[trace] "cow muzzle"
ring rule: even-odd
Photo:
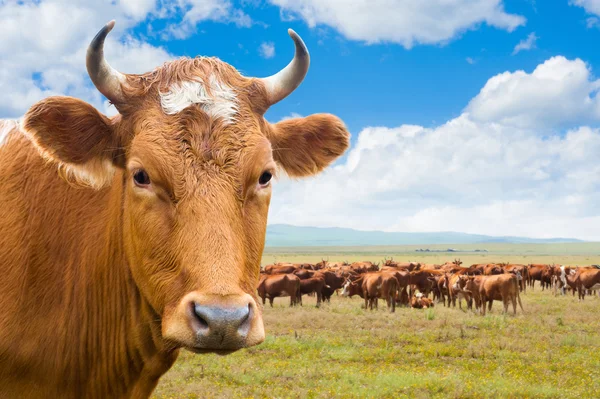
[[[219,295],[204,295],[196,293],[192,293],[185,296],[170,317],[165,317],[163,324],[163,334],[165,338],[195,352],[228,352],[259,344],[263,341],[265,336],[263,323],[260,311],[254,299],[249,294],[223,296]]]

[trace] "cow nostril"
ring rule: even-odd
[[[246,336],[248,333],[250,326],[250,321],[252,316],[253,310],[250,304],[248,304],[246,314],[241,318],[239,326],[237,332],[242,336]]]
[[[200,310],[200,308],[195,302],[191,302],[192,314],[193,314],[196,321],[198,322],[201,329],[208,329],[209,325],[207,321],[204,317],[205,317]]]

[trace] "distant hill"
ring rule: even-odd
[[[266,247],[321,246],[357,246],[380,245],[416,245],[439,244],[472,244],[495,243],[567,243],[584,242],[578,239],[564,238],[541,239],[511,236],[503,236],[499,237],[455,232],[437,232],[415,233],[371,231],[362,231],[345,228],[324,228],[296,226],[281,224],[267,225]]]

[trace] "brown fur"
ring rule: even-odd
[[[257,290],[258,296],[262,298],[263,306],[265,303],[268,297],[271,307],[273,306],[273,300],[277,297],[281,297],[290,296],[290,306],[293,306],[298,303],[298,294],[300,290],[300,279],[296,276],[292,274],[280,274],[278,275],[263,275],[260,280]]]
[[[516,275],[510,274],[500,274],[502,275],[484,276],[469,276],[467,278],[464,290],[472,294],[476,304],[476,307],[481,309],[484,316],[486,312],[486,303],[489,303],[489,310],[491,310],[493,300],[499,300],[503,301],[504,309],[504,313],[508,313],[509,300],[513,306],[513,312],[516,316],[517,300],[523,312]]]
[[[542,282],[542,276],[543,272],[549,268],[549,265],[539,264],[529,264],[528,267],[528,282],[532,290],[534,289],[535,283],[536,280]]]
[[[519,280],[519,288],[521,292],[526,292],[526,283],[529,277],[528,274],[528,266],[521,264],[506,264],[503,268],[506,273],[511,273],[516,275],[518,272],[521,276],[521,280]],[[560,269],[558,269],[559,274],[560,276]]]
[[[284,274],[296,272],[297,268],[295,265],[289,264],[277,264],[275,265],[268,265],[264,268],[264,272],[267,274]]]
[[[584,300],[585,296],[586,290],[593,289],[600,289],[600,269],[591,269],[577,268],[575,274],[571,279],[572,283],[577,289],[580,300]]]
[[[402,297],[402,292],[407,290],[410,284],[410,273],[405,270],[398,270],[394,268],[384,267],[381,273],[392,275],[396,278],[397,282],[396,302],[404,305],[408,306],[408,301],[404,302],[401,301]]]
[[[434,301],[431,299],[424,297],[420,297],[413,296],[411,302],[411,307],[413,308],[422,309],[426,309],[432,307],[434,307]]]
[[[410,282],[411,288],[410,297],[412,298],[415,288],[425,295],[426,298],[436,285],[436,277],[444,276],[444,272],[439,270],[429,269],[425,270],[416,270],[410,272]]]
[[[352,280],[348,279],[344,284],[344,288],[342,292],[342,296],[351,297],[358,294],[361,298],[365,298],[362,286],[364,280],[365,274],[363,274],[358,277]]]
[[[398,289],[398,283],[395,277],[392,273],[378,272],[374,272],[370,273],[365,273],[362,283],[362,289],[365,301],[365,309],[369,308],[370,310],[377,309],[378,305],[378,298],[385,299],[390,312],[395,312],[396,296]]]
[[[258,344],[263,339],[261,310],[255,303],[260,261],[264,244],[271,188],[257,189],[258,177],[266,170],[275,172],[277,162],[291,176],[306,176],[321,171],[348,148],[349,135],[339,118],[322,114],[271,124],[262,117],[267,107],[265,90],[259,80],[243,77],[232,67],[216,59],[200,58],[173,61],[145,75],[128,75],[124,101],[115,104],[120,114],[109,119],[82,101],[67,97],[49,97],[34,105],[24,117],[23,133],[13,129],[0,149],[0,275],[0,397],[40,398],[45,397],[77,398],[81,397],[148,398],[160,378],[176,360],[178,348],[193,345],[195,336],[187,326],[188,304],[199,303],[217,306],[250,306],[254,314],[246,345]],[[193,79],[206,80],[213,74],[235,91],[240,108],[232,125],[211,118],[197,106],[190,106],[174,116],[163,113],[158,95],[173,83]],[[149,188],[136,187],[131,176],[143,168],[152,180]]]
[[[456,305],[456,299],[458,298],[459,307],[462,311],[462,300],[465,299],[467,303],[467,309],[472,309],[472,293],[464,291],[465,283],[466,285],[468,269],[465,269],[462,271],[454,274],[450,276],[446,276],[446,281],[449,288],[449,298],[448,305],[449,307],[451,302],[453,307],[457,306]]]
[[[497,275],[503,274],[504,272],[501,266],[496,264],[489,264],[484,267],[483,274],[484,275],[486,276]]]
[[[302,306],[302,295],[307,294],[315,293],[317,297],[317,302],[316,306],[320,307],[322,300],[322,292],[326,285],[325,277],[322,273],[318,272],[311,277],[300,279],[300,289],[297,294],[298,301]]]

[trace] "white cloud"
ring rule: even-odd
[[[107,57],[116,68],[128,73],[137,73],[149,71],[173,57],[165,49],[152,46],[128,35],[128,30],[148,17],[149,13],[156,11],[156,0],[124,1],[119,2],[88,0],[70,1],[66,0],[20,1],[8,1],[0,3],[0,57],[3,61],[0,71],[0,86],[7,95],[0,97],[0,117],[19,117],[35,102],[50,95],[72,95],[88,101],[100,109],[104,109],[102,97],[90,82],[85,69],[85,53],[90,40],[103,25],[113,18],[117,19],[117,25],[107,39],[106,48]]]
[[[576,119],[563,109],[559,118],[553,116],[559,109],[550,105],[564,97],[569,112],[579,113],[573,102],[583,102],[580,96],[573,95],[570,88],[572,84],[588,89],[596,83],[590,80],[588,68],[579,60],[570,61],[557,56],[543,63],[530,75],[523,72],[507,73],[491,78],[485,86],[497,90],[487,97],[486,101],[499,102],[498,107],[484,106],[484,110],[500,110],[478,119],[468,112],[433,129],[405,124],[396,128],[369,127],[362,130],[345,160],[315,178],[291,182],[284,178],[275,184],[269,222],[319,226],[334,226],[392,231],[458,231],[494,235],[513,235],[537,237],[574,237],[593,240],[600,240],[600,163],[596,161],[600,148],[600,129],[585,126],[572,128],[560,135],[553,133],[557,127],[551,123],[539,125],[533,122],[544,119],[544,108],[548,118],[556,123]],[[549,102],[544,101],[522,112],[536,115],[532,121],[524,120],[518,108],[535,101],[529,93],[544,86],[537,81],[544,78],[553,83],[555,93]],[[510,91],[501,86],[510,82]],[[514,125],[515,119],[528,122]]]
[[[595,17],[590,17],[586,19],[586,27],[589,29],[596,28],[600,26],[600,22],[599,18]]]
[[[471,57],[467,57],[466,60],[466,62],[472,65],[476,63],[476,60],[475,59]]]
[[[600,0],[569,0],[569,4],[576,6],[582,7],[586,10],[585,11],[591,14],[599,15],[600,17]]]
[[[121,0],[120,4],[125,13],[139,20],[143,19],[150,13],[154,11],[156,6],[156,0]]]
[[[281,7],[283,18],[301,18],[312,28],[321,25],[327,25],[337,30],[348,39],[362,41],[369,43],[388,42],[398,43],[408,48],[418,43],[423,44],[443,43],[454,38],[466,30],[475,28],[482,23],[501,29],[512,31],[517,27],[525,24],[525,17],[505,12],[502,0],[437,0],[427,1],[401,0],[394,1],[388,0],[268,0],[272,3]]]
[[[284,178],[275,184],[269,222],[316,226],[331,226],[392,231],[456,231],[495,235],[512,235],[542,237],[561,236],[600,240],[598,177],[600,166],[596,161],[600,145],[600,130],[585,127],[570,131],[564,137],[542,138],[537,131],[521,130],[493,123],[476,123],[465,114],[433,129],[404,125],[393,129],[381,127],[367,128],[360,132],[356,146],[352,148],[345,162],[330,169],[318,177],[292,182]]]
[[[168,2],[163,11],[170,14],[177,13],[183,13],[183,17],[179,23],[169,25],[166,30],[170,36],[181,39],[189,37],[196,32],[196,25],[200,22],[208,20],[217,22],[232,23],[239,27],[249,27],[253,24],[251,18],[240,9],[235,8],[230,0],[179,0],[172,2]]]
[[[141,22],[154,18],[181,22],[177,24],[168,25],[162,33],[182,38],[194,33],[198,23],[207,20],[234,24],[241,27],[252,26],[252,19],[241,10],[234,7],[231,1],[209,0],[145,0],[5,0],[0,2],[0,57],[2,64],[0,71],[0,87],[11,96],[0,96],[0,118],[20,117],[33,103],[47,96],[64,94],[78,97],[111,114],[116,112],[113,106],[108,108],[103,98],[90,82],[85,69],[85,53],[90,40],[105,23],[113,19],[118,20],[115,28],[108,37],[105,48],[107,56],[113,66],[126,73],[140,73],[149,71],[174,57],[162,47],[156,47],[129,35],[130,30]]]
[[[534,49],[536,46],[536,42],[540,38],[536,36],[535,32],[533,32],[529,34],[527,38],[520,41],[515,47],[511,55],[515,55],[520,52],[523,51]]]
[[[500,123],[522,127],[552,127],[594,122],[600,120],[600,101],[596,93],[600,87],[600,80],[593,79],[589,67],[580,59],[570,60],[558,55],[537,66],[531,74],[524,71],[505,72],[490,78],[479,93],[469,104],[466,109],[474,120]]]
[[[262,57],[266,59],[273,58],[275,55],[275,46],[273,42],[262,42],[259,48],[259,53]]]

